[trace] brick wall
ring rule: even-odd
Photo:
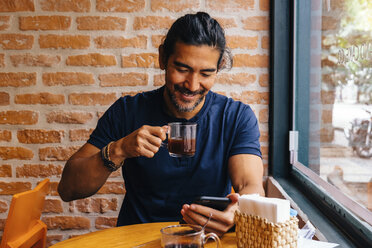
[[[159,70],[157,49],[163,36],[173,21],[183,14],[206,11],[219,20],[226,31],[228,44],[232,49],[235,60],[234,68],[230,72],[222,71],[213,90],[250,104],[259,119],[262,136],[261,141],[265,167],[268,160],[268,111],[269,93],[268,76],[269,54],[269,0],[140,0],[136,1],[102,0],[0,0],[0,231],[3,230],[12,194],[33,188],[42,179],[48,177],[52,183],[51,192],[47,197],[42,218],[48,226],[48,245],[77,235],[114,226],[120,205],[125,193],[120,172],[113,173],[109,180],[96,195],[87,199],[65,203],[60,200],[56,188],[65,162],[87,139],[103,112],[120,96],[153,89],[162,85],[164,74]]]

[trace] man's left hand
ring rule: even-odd
[[[238,203],[237,205],[239,194],[234,193],[226,196],[231,199],[231,203],[228,206],[224,211],[220,211],[215,209],[200,205],[196,204],[190,204],[192,205],[187,204],[183,205],[181,212],[182,216],[186,223],[190,224],[194,224],[202,226],[206,223],[211,213],[212,215],[211,219],[205,228],[205,232],[212,232],[216,234],[221,237],[225,233],[232,227],[234,226],[234,214],[238,207]]]

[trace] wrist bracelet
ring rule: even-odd
[[[109,144],[102,148],[100,154],[101,154],[101,158],[103,161],[104,166],[108,168],[111,172],[115,171],[121,167],[122,166],[123,166],[125,160],[124,160],[118,165],[117,165],[111,160],[110,155],[109,148],[113,142],[112,140]]]

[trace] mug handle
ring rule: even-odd
[[[222,247],[221,244],[219,237],[214,233],[210,233],[203,235],[203,246],[204,248],[204,244],[209,240],[207,239],[211,239],[215,241],[217,246],[216,246],[217,248]]]
[[[168,148],[168,142],[169,130],[169,126],[167,125],[163,127],[167,128],[166,129],[166,136],[167,136],[166,140],[162,141],[161,145],[159,146],[161,147]]]

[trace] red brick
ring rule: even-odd
[[[268,109],[263,109],[259,111],[259,117],[258,115],[259,123],[268,123],[269,116],[268,113]]]
[[[260,140],[258,141],[263,142],[269,142],[269,133],[266,131],[264,131],[260,130]]]
[[[322,110],[322,123],[328,123],[332,124],[333,118],[333,111],[331,110]]]
[[[8,211],[8,204],[6,202],[2,201],[0,201],[0,213],[4,213]]]
[[[82,17],[77,17],[76,21],[77,23],[77,29],[80,30],[119,30],[124,31],[126,27],[126,25],[127,19],[125,18],[114,17],[108,16],[102,17],[104,16],[86,16]]]
[[[71,17],[65,16],[30,16],[22,17],[23,16],[19,17],[19,29],[23,31],[32,30],[67,30],[71,25]]]
[[[42,78],[44,85],[51,86],[60,85],[64,86],[77,85],[90,85],[94,84],[94,81],[93,74],[89,73],[75,72],[59,72],[55,73],[43,73]]]
[[[94,39],[97,48],[127,48],[125,47],[141,48],[145,49],[147,46],[147,37],[142,35],[139,35],[139,36],[132,38],[127,39],[123,37],[119,36],[100,36]]]
[[[30,150],[26,148],[20,147],[0,147],[0,158],[2,158],[4,160],[14,159],[23,160],[29,160],[33,158],[33,152]]]
[[[5,92],[0,92],[0,105],[2,106],[9,105],[10,103],[10,98],[9,93]]]
[[[151,38],[151,42],[153,47],[158,48],[163,42],[165,38],[165,36],[163,35],[152,35]]]
[[[269,98],[269,93],[267,92],[249,91],[245,91],[238,95],[239,94],[236,94],[232,93],[232,97],[235,99],[239,100],[247,104],[268,104]]]
[[[122,67],[126,68],[131,67],[153,68],[159,68],[158,55],[159,54],[151,53],[144,53],[140,54],[132,54],[128,56],[122,56]]]
[[[1,111],[0,114],[0,124],[22,125],[29,125],[36,124],[38,120],[38,115],[36,112],[25,110],[21,110],[19,111]]]
[[[34,1],[32,0],[4,0],[0,1],[0,12],[12,12],[31,11],[35,11]]]
[[[116,93],[73,93],[69,95],[69,103],[73,105],[96,106],[94,105],[108,105],[113,103],[117,98]]]
[[[39,157],[41,161],[66,161],[81,147],[75,146],[71,146],[73,147],[50,147],[40,148],[39,151]]]
[[[90,113],[84,112],[66,112],[58,111],[54,111],[46,115],[47,121],[49,123],[54,123],[73,124],[84,124],[91,120],[94,116]]]
[[[27,182],[1,182],[0,180],[0,195],[14,195],[14,194],[23,192],[31,189],[32,186],[31,183]]]
[[[59,194],[57,190],[58,186],[59,183],[57,182],[50,182],[50,190],[49,195],[54,196],[58,196],[59,198]]]
[[[90,221],[87,217],[67,216],[56,216],[54,217],[43,217],[42,220],[47,226],[49,230],[53,230],[57,229],[66,230],[70,229],[77,230],[89,229],[90,227]]]
[[[148,84],[148,78],[147,74],[141,73],[137,73],[131,72],[133,73],[118,73],[102,74],[98,76],[98,77],[100,81],[100,86],[104,87],[123,86],[137,86],[141,85],[143,86]]]
[[[259,0],[259,6],[260,10],[265,11],[269,11],[270,9],[270,0]]]
[[[133,29],[136,30],[149,29],[153,30],[162,29],[166,29],[170,28],[170,27],[174,21],[175,20],[167,16],[163,17],[164,16],[147,16],[145,17],[135,17],[133,25]]]
[[[5,50],[18,50],[31,49],[33,45],[34,41],[34,37],[33,35],[15,34],[0,34],[0,47]]]
[[[4,229],[6,219],[0,219],[0,230],[3,231]]]
[[[115,56],[111,55],[104,55],[96,53],[92,53],[90,54],[71,56],[69,56],[66,61],[66,64],[72,66],[94,66],[99,67],[112,66],[117,64]]]
[[[91,8],[91,5],[90,0],[40,0],[40,5],[42,10],[45,11],[49,11],[68,12],[89,12]]]
[[[264,146],[262,145],[261,147],[262,157],[264,160],[268,159],[268,156],[269,150],[268,146]]]
[[[45,92],[41,92],[41,93],[32,94],[28,94],[16,95],[14,100],[16,104],[48,104],[50,105],[63,104],[65,103],[65,99],[64,95],[61,95],[53,94]]]
[[[95,227],[98,229],[105,229],[115,227],[117,222],[117,217],[97,217],[95,221]]]
[[[57,243],[62,241],[63,239],[63,235],[49,235],[48,233],[46,241],[46,247],[49,247]],[[76,0],[78,1],[80,0]]]
[[[97,0],[96,7],[97,10],[101,12],[139,12],[144,10],[145,6],[145,0],[138,0],[134,1],[130,0]]]
[[[321,27],[322,31],[333,30],[334,30],[338,29],[340,20],[337,19],[332,17],[327,16],[323,16],[322,18],[322,22]]]
[[[4,68],[5,66],[5,55],[4,54],[0,54],[0,68]]]
[[[236,54],[234,57],[234,67],[255,67],[268,68],[269,64],[269,56],[267,55],[262,55],[256,54],[258,55],[240,54]]]
[[[258,46],[258,36],[251,37],[243,36],[239,36],[235,35],[237,36],[227,36],[226,38],[227,42],[227,46],[232,49],[238,48],[247,49],[256,49]]]
[[[17,133],[17,137],[19,142],[21,143],[32,144],[36,144],[55,143],[61,143],[62,139],[64,135],[64,131],[60,130],[61,131],[53,130],[19,130]]]
[[[242,10],[250,10],[254,9],[254,0],[228,0],[230,1],[222,0],[206,0],[206,5],[207,9],[215,10],[219,11],[228,12],[226,11],[232,12],[236,12]]]
[[[238,27],[238,26],[235,19],[233,18],[226,18],[216,17],[216,19],[221,26],[221,27],[225,29]]]
[[[101,188],[98,192],[98,194],[125,194],[124,182],[111,182],[107,181]]]
[[[268,87],[269,85],[269,74],[261,74],[259,77],[259,85],[263,87]]]
[[[245,19],[242,20],[243,26],[244,29],[249,30],[259,31],[264,30],[269,30],[269,18],[266,16],[256,16],[252,17],[249,17]]]
[[[63,210],[62,201],[58,199],[46,199],[44,205],[43,213],[63,213]]]
[[[86,213],[105,213],[109,211],[116,211],[118,207],[118,203],[116,198],[111,199],[101,198],[85,198],[87,199],[83,199],[70,202],[70,212],[75,212],[75,210],[79,212]]]
[[[32,66],[36,66],[49,67],[53,66],[58,65],[62,58],[58,55],[33,55],[28,53],[26,54],[16,55],[12,55],[11,54],[10,59],[14,67],[18,67],[19,65]]]
[[[74,142],[75,141],[84,141],[88,140],[88,139],[90,135],[93,131],[95,129],[76,129],[74,130],[70,130],[69,133],[70,141]]]
[[[320,142],[323,143],[329,143],[333,141],[334,139],[334,129],[332,128],[333,129],[326,128],[322,128],[320,132]]]
[[[166,1],[162,0],[152,0],[151,3],[151,10],[155,12],[158,11],[165,11],[178,12],[190,10],[194,10],[199,8],[200,4],[199,0],[190,0],[186,1],[182,0],[170,0]]]
[[[262,49],[269,49],[270,47],[270,40],[268,36],[263,36],[261,40],[261,45]]]
[[[55,176],[58,177],[62,174],[63,166],[61,165],[47,164],[49,165],[37,164],[25,164],[22,166],[20,166],[16,168],[16,177],[19,178],[28,178],[32,177],[39,178],[43,178]]]
[[[6,130],[0,130],[0,141],[4,141],[8,142],[11,141],[12,135],[10,131]]]
[[[154,86],[161,86],[165,84],[165,75],[163,74],[157,74],[159,75],[154,75]]]
[[[52,48],[56,49],[59,48],[68,49],[66,48],[75,49],[84,49],[89,48],[90,44],[90,37],[86,35],[56,35],[50,34],[48,35],[40,35],[39,40],[40,49],[41,48]]]
[[[334,61],[329,59],[326,57],[324,58],[322,58],[321,61],[321,65],[322,69],[324,67],[337,67],[337,62]],[[315,59],[315,62],[317,63],[319,61],[317,56]],[[313,64],[312,63],[312,67],[315,67],[315,65],[318,66],[318,64]]]
[[[8,73],[0,73],[0,87],[5,87],[9,86],[18,87],[23,87],[27,86],[36,85],[36,73],[32,73],[20,72],[14,73],[10,72]]]
[[[12,169],[11,165],[5,164],[1,165],[0,166],[0,177],[12,177]]]
[[[335,92],[333,91],[326,91],[322,90],[321,93],[321,103],[324,104],[334,104],[335,100]]]
[[[7,30],[9,27],[10,16],[0,16],[0,30]]]
[[[254,83],[256,80],[256,75],[247,73],[237,73],[233,74],[229,73],[225,73],[223,74],[219,74],[217,77],[216,83],[227,85],[232,85],[236,84],[241,85],[248,85]]]

